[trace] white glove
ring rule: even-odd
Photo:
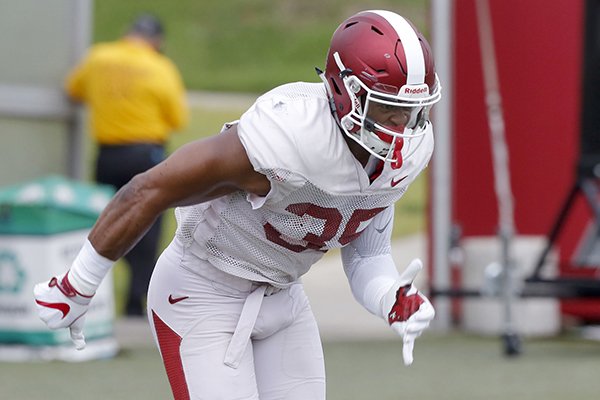
[[[382,315],[387,316],[387,321],[393,330],[403,338],[403,358],[405,366],[413,363],[413,351],[415,339],[421,335],[435,315],[435,311],[429,300],[413,286],[413,282],[418,273],[423,267],[420,259],[414,259],[408,266],[385,296],[382,299]]]
[[[54,277],[47,282],[36,284],[33,290],[39,316],[47,325],[51,329],[69,328],[71,339],[78,351],[85,347],[85,339],[83,333],[83,327],[86,313],[88,309],[92,296],[86,296],[81,294],[74,289],[68,279],[68,271],[62,276],[58,277]]]

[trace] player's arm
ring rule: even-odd
[[[92,229],[87,240],[67,272],[35,286],[34,294],[40,318],[52,329],[69,328],[72,339],[78,349],[84,348],[83,326],[85,313],[97,288],[116,260],[125,254],[146,232],[160,213],[170,207],[203,202],[239,190],[243,190],[265,196],[270,189],[270,183],[264,175],[255,172],[233,126],[217,136],[185,145],[160,164],[146,172],[136,176],[116,194],[105,209]]]
[[[135,177],[117,193],[102,214],[89,235],[89,240],[98,253],[112,260],[120,258],[138,241],[158,216],[162,212],[170,207],[200,203],[238,190],[242,190],[260,195],[266,195],[271,187],[266,176],[254,171],[243,146],[238,138],[236,125],[233,126],[218,135],[184,145],[164,161],[153,168]]]
[[[413,281],[422,267],[421,261],[417,259],[411,262],[402,274],[398,273],[391,254],[391,236],[393,224],[394,208],[391,206],[377,215],[360,236],[342,249],[341,254],[345,272],[355,299],[369,311],[385,320],[397,334],[403,337],[403,356],[405,365],[410,365],[413,359],[412,352],[415,340],[429,324],[435,314],[434,310],[428,299],[413,286]]]

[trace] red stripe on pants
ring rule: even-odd
[[[175,400],[189,400],[190,398],[180,355],[180,347],[182,338],[161,320],[153,310],[152,313],[154,324],[154,328],[156,332],[160,348],[163,361],[173,394]]]

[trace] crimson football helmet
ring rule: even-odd
[[[399,15],[389,11],[370,10],[358,13],[344,21],[333,34],[327,58],[326,69],[320,76],[326,84],[333,114],[342,130],[351,138],[380,160],[391,162],[394,167],[399,168],[403,160],[410,156],[422,141],[429,121],[429,110],[441,97],[441,88],[435,71],[432,51],[427,41],[411,22]],[[398,106],[408,116],[404,125],[388,126],[367,116],[372,103],[379,103],[391,110]]]

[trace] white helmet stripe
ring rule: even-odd
[[[407,84],[423,84],[425,77],[425,62],[422,49],[418,38],[413,28],[404,18],[397,14],[389,11],[381,10],[368,10],[375,13],[386,19],[396,31],[402,42],[407,64]]]

